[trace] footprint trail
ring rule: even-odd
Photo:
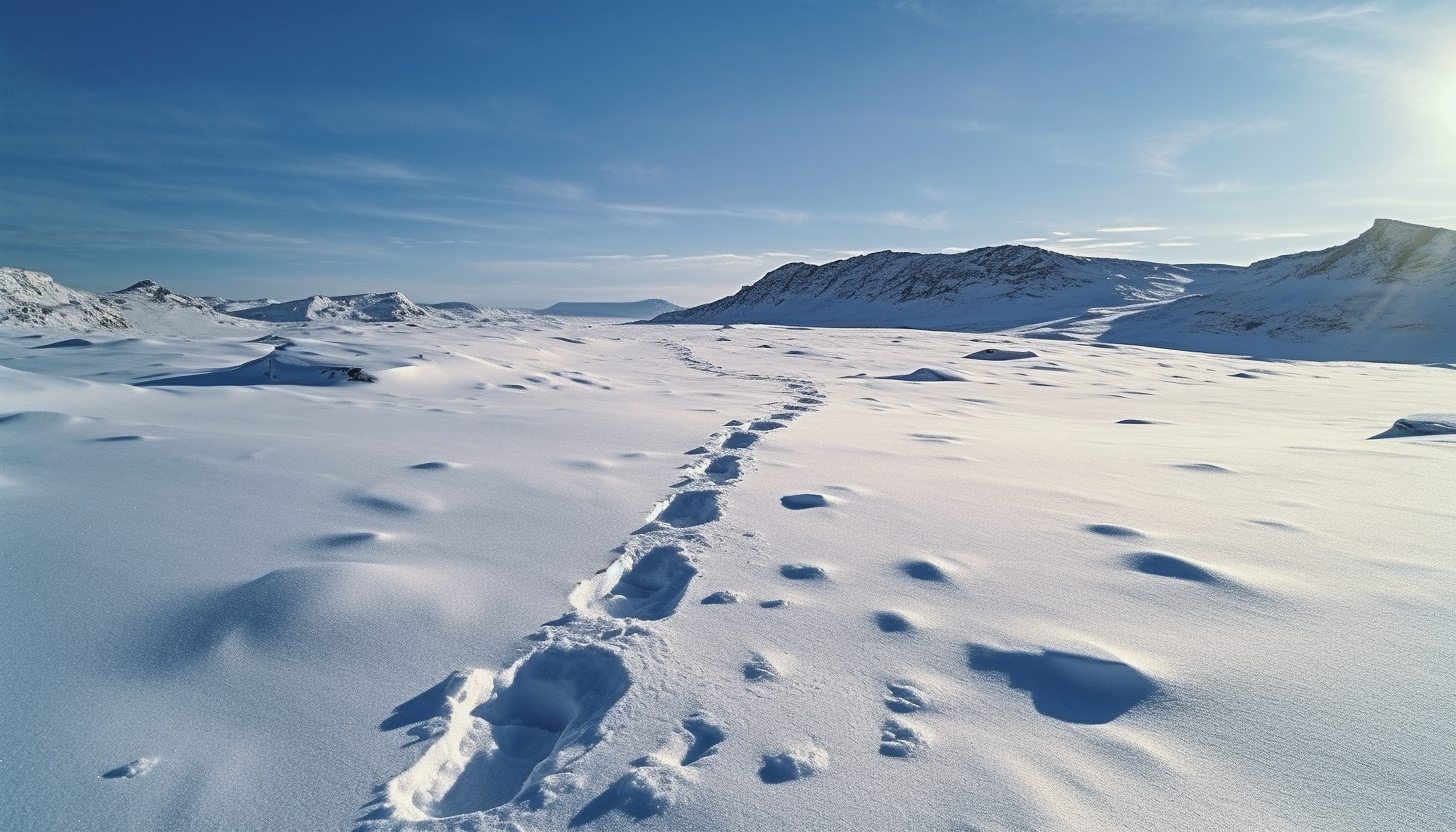
[[[433,828],[537,827],[531,816],[564,796],[590,786],[584,761],[614,734],[602,721],[629,697],[635,683],[650,679],[671,652],[665,639],[642,622],[658,622],[673,616],[712,550],[702,530],[723,519],[723,493],[754,468],[753,456],[764,433],[787,429],[793,420],[824,405],[821,391],[809,380],[728,370],[695,357],[686,345],[665,340],[660,344],[688,367],[725,378],[776,385],[785,398],[766,406],[766,414],[732,421],[691,450],[681,478],[619,547],[608,567],[578,584],[567,599],[572,610],[528,636],[525,654],[503,670],[475,669],[458,672],[401,706],[380,728],[403,729],[425,748],[417,761],[376,790],[358,829],[391,828],[400,821],[428,823]],[[616,812],[638,822],[668,810],[729,737],[713,716],[697,712],[683,719],[677,732],[658,752],[639,758],[569,820],[574,828]],[[771,681],[783,673],[769,658],[754,653],[742,670],[747,681]],[[819,757],[810,754],[812,765],[792,766],[795,778],[819,770]],[[729,603],[739,598],[727,591],[711,594],[703,603]],[[395,506],[370,505],[384,512]]]

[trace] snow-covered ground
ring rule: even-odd
[[[1175,830],[1429,830],[1455,827],[1456,668],[1456,434],[1456,372],[1445,366],[1263,361],[1133,346],[904,330],[623,326],[519,320],[486,325],[241,322],[176,336],[136,330],[86,334],[12,328],[0,332],[0,676],[7,718],[0,729],[0,794],[7,828],[30,830],[580,829]]]

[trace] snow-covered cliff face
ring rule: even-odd
[[[950,255],[879,252],[817,266],[803,263],[786,264],[734,295],[706,305],[660,315],[653,323],[763,323],[832,326],[903,326],[941,329],[994,330],[1084,315],[1093,308],[1170,300],[1182,294],[1185,285],[1200,276],[1202,267],[1173,266],[1135,261],[1068,256],[1028,246],[999,246]]]
[[[1170,304],[1116,320],[1103,335],[1102,340],[1214,352],[1244,353],[1263,357],[1434,362],[1456,360],[1456,231],[1382,219],[1352,241],[1325,250],[1287,255],[1254,263],[1235,278],[1190,290],[1197,292]]]
[[[47,274],[4,266],[0,271],[0,321],[27,326],[45,327],[86,332],[102,330],[120,330],[129,328],[130,324],[115,306],[96,294],[68,288],[57,283]]]

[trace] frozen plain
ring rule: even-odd
[[[5,706],[0,777],[7,826],[19,829],[473,829],[1422,830],[1452,827],[1456,643],[1456,435],[1379,435],[1403,416],[1454,409],[1456,374],[1449,366],[1270,361],[1130,346],[907,330],[636,326],[522,321],[475,327],[249,323],[185,337],[120,332],[48,349],[75,333],[8,330],[0,338]],[[136,384],[241,366],[269,355],[268,333],[369,370],[378,382],[324,384]],[[986,348],[1035,352],[1006,362],[963,357]]]

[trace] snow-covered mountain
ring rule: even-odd
[[[558,302],[547,308],[535,311],[540,314],[564,317],[600,317],[641,319],[684,308],[661,298],[652,298],[647,300],[624,302]]]
[[[1202,351],[1249,354],[1263,357],[1431,362],[1456,360],[1456,231],[1379,218],[1370,229],[1345,244],[1318,251],[1287,255],[1260,261],[1173,303],[1117,319],[1101,336],[1106,341]]]
[[[386,292],[332,297],[319,295],[297,300],[275,303],[253,308],[230,311],[228,314],[247,319],[272,322],[299,322],[325,320],[365,322],[400,322],[426,318],[430,314],[399,292]]]
[[[143,280],[124,289],[102,294],[100,298],[104,303],[117,309],[132,326],[144,330],[174,334],[193,334],[210,331],[220,326],[237,327],[256,326],[248,322],[216,310],[208,300],[175,292],[151,280]]]
[[[818,326],[861,326],[990,331],[1086,316],[1091,309],[1170,300],[1179,296],[1187,284],[1220,267],[1178,266],[1127,260],[1071,256],[1029,246],[1005,245],[946,255],[884,251],[819,265],[792,263],[779,268],[732,296],[704,305],[656,316],[652,323],[761,323]]]
[[[66,287],[56,283],[48,274],[4,266],[0,271],[0,321],[21,325],[80,331],[117,330],[128,329],[131,325],[115,306],[96,294]]]

